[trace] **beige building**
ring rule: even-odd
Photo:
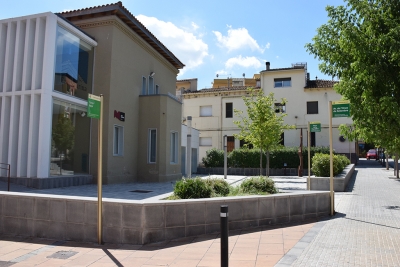
[[[276,112],[286,112],[285,123],[296,126],[295,130],[284,131],[282,143],[286,146],[295,147],[300,145],[300,129],[303,129],[303,145],[307,146],[307,122],[320,121],[322,128],[321,133],[311,133],[311,146],[329,146],[328,118],[328,105],[329,101],[341,100],[341,96],[333,90],[334,81],[320,80],[310,80],[307,73],[307,67],[305,63],[295,64],[288,68],[271,69],[268,61],[265,70],[254,76],[256,83],[256,89],[262,89],[266,95],[272,91],[277,99]],[[234,109],[247,111],[242,97],[247,95],[247,86],[237,87],[224,87],[204,89],[193,92],[186,92],[183,96],[183,116],[193,116],[193,126],[200,131],[199,163],[209,149],[215,147],[223,150],[223,136],[228,135],[228,151],[241,147],[243,143],[232,136],[236,133],[240,133],[239,128],[232,122],[240,119],[234,115]],[[341,138],[338,129],[339,124],[352,124],[351,118],[333,119],[333,147],[339,153],[355,155],[355,144]],[[280,98],[286,98],[288,102],[285,106],[280,106]]]
[[[136,181],[157,182],[175,180],[181,178],[180,142],[181,138],[181,103],[175,95],[176,77],[183,64],[119,2],[117,3],[56,14],[45,13],[0,21],[0,78],[0,130],[2,138],[0,144],[0,162],[11,164],[11,176],[29,180],[53,177],[79,176],[90,174],[97,176],[98,121],[86,117],[88,93],[104,95],[103,164],[103,183],[130,182]]]

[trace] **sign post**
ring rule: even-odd
[[[329,132],[330,140],[329,138],[330,148],[330,185],[331,207],[331,216],[335,215],[334,214],[334,205],[333,174],[333,153],[332,122],[332,118],[337,118],[350,117],[350,101],[346,100],[342,101],[329,101]]]
[[[308,173],[307,186],[307,190],[311,190],[311,183],[310,176],[311,170],[310,172],[311,164],[311,152],[310,154],[311,146],[310,142],[311,138],[311,132],[321,132],[321,123],[319,122],[308,122],[308,161]]]
[[[88,117],[96,119],[99,119],[98,138],[98,213],[97,211],[98,217],[98,244],[102,244],[102,140],[103,118],[103,95],[97,96],[90,94],[88,96]]]

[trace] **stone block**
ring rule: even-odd
[[[96,225],[97,225],[98,218],[97,209],[97,202],[86,202],[85,205],[85,221],[84,219],[85,224]]]
[[[185,225],[185,220],[186,216],[185,209],[186,206],[185,203],[181,203],[183,204],[171,205],[165,205],[165,227],[184,227]]]
[[[251,199],[247,200],[247,199],[242,201],[242,219],[245,220],[255,220],[259,218],[259,203],[258,199]]]
[[[143,208],[143,226],[147,228],[163,228],[165,225],[165,219],[164,210],[165,206],[163,205],[144,205]],[[155,237],[156,240],[159,235],[158,233]],[[152,237],[150,235],[149,240],[152,240]],[[143,237],[146,238],[148,237]]]
[[[49,218],[49,208],[50,204],[49,203],[49,199],[45,198],[46,199],[36,198],[34,202],[34,217],[35,219],[44,220],[48,220]]]
[[[273,197],[264,197],[259,199],[259,219],[264,219],[273,218],[275,215],[275,198]]]
[[[138,245],[142,244],[142,234],[140,230],[141,229],[125,228],[123,229],[122,230],[122,243]]]
[[[273,223],[278,224],[286,223],[290,222],[290,217],[288,216],[285,216],[281,217],[276,217],[275,220],[275,222]]]
[[[206,234],[217,233],[221,232],[220,231],[220,224],[208,224],[204,227],[206,227]]]
[[[83,201],[68,201],[67,199],[66,206],[66,215],[67,223],[83,223],[85,219],[85,202]]]
[[[302,195],[297,195],[295,196],[291,196],[289,197],[290,205],[290,216],[294,216],[301,215],[301,217],[304,213],[304,199]]]
[[[121,228],[111,227],[104,227],[103,230],[103,238],[104,242],[117,243],[121,243],[122,239],[121,238],[121,234],[122,230]]]
[[[291,215],[290,218],[290,222],[298,222],[303,221],[303,215]]]
[[[0,196],[0,217],[4,216],[3,215],[3,198],[4,197]]]
[[[3,229],[4,233],[9,234],[13,234],[18,235],[19,233],[18,234],[20,227],[20,221],[18,218],[10,217],[4,217],[3,220]]]
[[[18,197],[6,196],[4,197],[3,210],[4,216],[13,217],[19,217],[18,210]]]
[[[305,214],[303,217],[304,220],[315,219],[317,218],[317,213],[308,213],[310,214]]]
[[[229,230],[239,230],[243,229],[243,225],[244,225],[243,221],[230,221],[228,226],[229,228]]]
[[[186,226],[192,225],[205,224],[206,220],[206,204],[205,202],[199,203],[190,202],[186,204]]]
[[[275,197],[275,213],[276,217],[289,217],[289,208],[290,210],[289,201],[289,196],[282,196],[278,197],[279,196]]]
[[[317,210],[317,206],[316,195],[312,194],[313,195],[304,195],[304,214],[316,214]]]
[[[35,237],[44,238],[48,238],[48,233],[50,228],[51,222],[50,222],[46,220],[34,220],[33,225],[33,236]]]
[[[157,242],[164,241],[165,239],[165,234],[164,229],[144,229],[142,233],[142,244],[154,243]]]
[[[186,235],[187,237],[191,236],[195,236],[202,235],[206,233],[205,229],[205,225],[198,225],[196,226],[187,226],[186,229]]]
[[[25,219],[21,218],[20,220],[19,218],[19,235],[24,236],[33,236],[34,222],[32,219]]]
[[[89,242],[97,242],[98,240],[97,234],[98,230],[97,229],[97,225],[88,225],[86,224],[84,228],[84,241]]]
[[[116,227],[121,228],[122,224],[122,205],[119,203],[103,203],[103,216],[104,226],[107,227]]]
[[[208,224],[219,223],[220,219],[220,206],[226,204],[222,201],[207,201],[206,204],[206,224]],[[230,211],[228,207],[228,211],[230,214]]]
[[[65,200],[51,199],[49,205],[49,217],[51,221],[56,222],[61,222],[65,223],[66,221],[66,202]]]
[[[60,222],[53,222],[49,224],[49,227],[47,233],[47,238],[58,239],[65,239],[66,235],[66,223],[64,222]]]
[[[33,217],[34,203],[34,199],[32,198],[21,198],[18,200],[19,212],[19,217],[23,218],[27,218],[32,219]]]
[[[244,208],[242,204],[243,200],[239,201],[232,200],[228,201],[224,204],[228,205],[228,218],[229,222],[232,221],[238,221],[243,219],[243,210]],[[219,211],[218,216],[220,213]]]
[[[263,226],[269,226],[273,224],[274,224],[275,220],[271,218],[267,219],[260,219],[258,223],[260,227]]]
[[[83,224],[69,223],[67,223],[66,226],[66,239],[68,240],[79,241],[83,241],[85,237],[85,228]]]
[[[323,212],[330,211],[330,197],[328,193],[324,193],[326,194],[317,194],[317,211],[318,213]]]
[[[123,205],[122,208],[122,227],[131,228],[138,228],[142,227],[142,218],[143,218],[142,214],[143,206],[141,205],[129,204],[131,205]]]
[[[173,227],[169,228],[165,228],[165,239],[167,240],[171,240],[185,237],[186,235],[185,227]]]

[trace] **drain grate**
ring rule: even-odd
[[[139,193],[149,193],[153,191],[147,190],[132,190],[134,191],[130,191],[128,192]]]
[[[63,259],[67,259],[77,254],[79,252],[71,251],[58,251],[47,257],[48,258]]]

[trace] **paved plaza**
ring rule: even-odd
[[[230,257],[230,266],[370,266],[400,266],[400,179],[393,178],[393,169],[387,170],[375,161],[360,160],[346,193],[335,193],[335,205],[336,215],[317,221],[310,221],[298,224],[289,224],[238,231],[230,231],[229,245]],[[218,235],[207,235],[140,246],[113,244],[98,245],[91,243],[80,243],[61,240],[53,240],[4,236],[0,236],[0,267],[5,266],[141,266],[145,267],[156,266],[220,266],[220,241]],[[14,190],[36,192],[48,190],[25,189],[12,184]],[[123,192],[111,185],[110,196]],[[127,184],[138,189],[145,189],[144,184]],[[159,194],[168,194],[163,188],[160,184]],[[239,183],[244,177],[237,177],[232,183]],[[300,180],[294,180],[293,184],[305,184]],[[51,189],[68,192],[68,188]],[[0,190],[4,190],[4,184],[0,184]],[[299,187],[288,184],[284,187]],[[285,185],[285,178],[280,178]],[[76,188],[71,190],[86,190]]]

